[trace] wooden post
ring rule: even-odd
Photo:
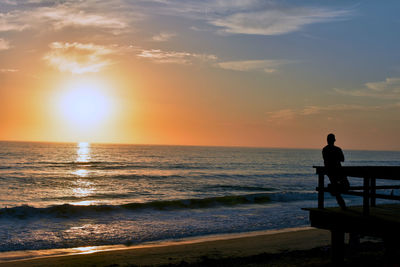
[[[370,201],[371,203],[371,207],[377,206],[376,205],[376,178],[371,178],[371,188],[370,193],[371,191],[371,197],[370,195],[371,199]]]
[[[318,207],[319,209],[323,209],[324,207],[324,175],[323,173],[319,173],[318,184]]]
[[[364,186],[363,184],[364,189],[363,196],[363,215],[365,216],[369,215],[369,207],[370,185],[370,178],[368,177],[364,177]]]
[[[345,234],[343,231],[332,229],[331,232],[331,246],[332,250],[331,255],[333,264],[338,265],[340,265],[344,260],[344,246]]]
[[[360,235],[358,233],[354,232],[350,232],[349,235],[349,245],[351,249],[355,251],[359,246],[360,244]]]

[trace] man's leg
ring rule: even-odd
[[[332,175],[328,175],[328,177],[331,183],[331,194],[336,197],[337,202],[339,206],[343,209],[346,209],[346,207],[344,199],[341,197],[340,192],[340,186],[337,180],[338,180],[339,177]]]
[[[338,203],[341,208],[345,210],[346,208],[347,210],[346,204],[345,206],[345,202],[344,200],[339,193],[336,193],[335,196]]]

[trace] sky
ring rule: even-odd
[[[400,31],[400,1],[327,1],[211,0],[199,1],[153,0],[67,1],[27,0],[16,1],[4,0],[0,2],[0,140],[151,144],[308,148],[321,148],[326,142],[326,134],[336,133],[337,145],[345,149],[400,150],[400,55],[399,51]]]

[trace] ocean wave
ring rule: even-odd
[[[163,163],[156,166],[155,165],[142,162],[129,162],[107,161],[77,161],[61,162],[44,161],[36,163],[38,167],[43,166],[53,168],[78,167],[85,167],[102,170],[139,169],[149,169],[170,170],[181,169],[185,170],[202,169],[207,169],[211,166],[203,165],[199,165],[191,163]]]
[[[44,161],[42,162],[38,162],[37,165],[44,165],[48,167],[56,167],[75,166],[97,166],[101,165],[106,166],[114,165],[117,166],[121,164],[120,162],[97,161],[78,161],[58,162]]]
[[[273,193],[269,194],[270,199],[274,202],[290,202],[295,201],[312,200],[316,200],[317,198],[317,192],[312,191],[308,192],[288,191],[285,191],[281,192]]]
[[[197,209],[212,208],[224,206],[232,206],[252,204],[265,204],[271,202],[283,202],[307,200],[312,200],[316,198],[316,193],[298,192],[278,192],[274,193],[261,193],[241,195],[218,196],[214,197],[186,199],[153,201],[142,203],[132,203],[117,205],[73,205],[69,204],[57,205],[43,208],[39,208],[26,205],[0,209],[0,219],[14,218],[21,219],[28,219],[33,217],[52,216],[50,217],[69,218],[87,216],[112,212],[125,212],[149,209],[164,211],[186,209]]]
[[[275,188],[271,188],[259,186],[251,186],[233,185],[211,185],[206,187],[206,188],[215,189],[215,188],[219,189],[220,188],[225,190],[240,191],[257,191],[262,192],[269,191],[273,191],[277,190]]]
[[[152,208],[161,210],[172,209],[186,209],[207,208],[219,206],[232,206],[244,204],[260,204],[265,203],[270,201],[269,195],[265,194],[249,194],[247,195],[221,196],[205,198],[176,200],[156,201],[145,203],[133,203],[121,205],[121,207],[128,209]]]
[[[0,166],[0,169],[11,169],[14,167],[10,166]]]
[[[146,209],[165,210],[187,209],[210,208],[220,206],[232,206],[244,204],[262,204],[270,201],[269,195],[263,194],[250,194],[248,195],[220,196],[215,197],[174,200],[154,201],[142,203],[131,203],[119,205],[89,205],[89,206],[65,204],[52,206],[44,208],[38,208],[26,205],[9,208],[4,208],[0,209],[0,218],[10,218],[27,219],[32,217],[43,216],[66,217],[64,218],[89,215],[95,213],[104,213],[116,211],[134,211]]]

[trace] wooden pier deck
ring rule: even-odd
[[[363,206],[352,206],[345,210],[338,207],[326,208],[322,209],[316,208],[304,208],[309,211],[311,226],[313,227],[331,230],[341,231],[345,233],[359,233],[360,235],[382,237],[388,234],[391,236],[395,235],[400,236],[400,205],[396,204],[389,204],[385,205],[378,205],[370,208],[370,214],[367,216],[363,215]]]
[[[373,166],[342,167],[340,172],[349,178],[351,185],[352,179],[363,178],[363,186],[352,186],[346,191],[340,194],[347,195],[359,196],[363,198],[363,206],[351,206],[344,210],[338,207],[324,208],[324,192],[330,192],[330,188],[325,186],[325,177],[328,171],[323,167],[315,167],[318,175],[318,206],[317,208],[303,208],[309,212],[311,226],[318,228],[326,229],[331,231],[332,255],[332,261],[335,263],[341,263],[344,258],[344,247],[345,233],[350,233],[350,243],[357,244],[359,236],[372,236],[382,238],[388,251],[389,257],[393,257],[398,261],[400,255],[395,252],[399,248],[400,238],[400,204],[388,204],[376,205],[376,199],[381,199],[400,200],[400,196],[381,192],[382,190],[399,189],[399,183],[392,185],[382,185],[383,179],[392,183],[395,180],[400,181],[400,167],[388,166],[389,167],[381,166],[377,167]],[[379,186],[375,185],[377,179],[381,180]]]

